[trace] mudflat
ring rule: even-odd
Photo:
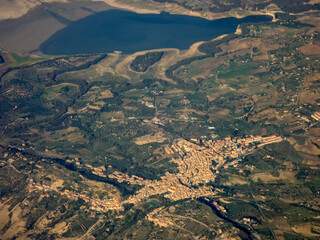
[[[97,12],[114,8],[103,2],[81,1],[76,1],[71,3],[56,2],[54,3],[48,3],[36,6],[24,15],[18,18],[0,21],[0,44],[10,50],[24,54],[31,53],[42,55],[38,50],[41,43],[47,40],[50,36],[70,23]]]

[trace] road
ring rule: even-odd
[[[95,227],[101,223],[104,219],[104,216],[100,216],[96,223],[91,226],[84,235],[80,236],[82,237],[78,239],[80,240],[84,240],[89,239],[90,234],[91,234]]]
[[[250,180],[248,183],[248,187],[250,194],[258,209],[260,214],[267,225],[271,233],[274,240],[278,240],[277,239],[269,223],[268,219],[267,219],[259,205],[254,196],[250,185]]]
[[[198,223],[203,226],[207,228],[211,231],[217,232],[215,230],[211,228],[207,225],[204,223],[197,220],[193,218],[184,216],[176,215],[169,214],[165,214],[162,216],[169,217],[184,219],[188,219]]]

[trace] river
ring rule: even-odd
[[[240,230],[239,235],[242,240],[253,240],[257,239],[250,230],[239,223],[227,217],[221,213],[211,201],[203,197],[199,197],[201,198],[196,199],[200,202],[205,204],[211,208],[218,217],[230,223],[236,228]]]

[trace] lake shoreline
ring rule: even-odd
[[[272,17],[274,22],[275,18],[275,13],[266,11],[265,12],[257,11],[253,11],[238,9],[234,9],[230,11],[226,12],[217,13],[209,12],[202,12],[192,11],[176,5],[174,4],[166,3],[164,4],[155,2],[148,7],[144,6],[139,6],[129,5],[125,3],[121,3],[115,0],[101,0],[104,2],[113,7],[117,9],[121,9],[135,12],[141,14],[146,14],[150,13],[159,14],[164,11],[165,11],[171,14],[181,14],[191,16],[204,18],[208,20],[215,20],[229,17],[242,18],[252,15],[268,15]]]
[[[250,15],[268,15],[273,17],[273,21],[275,21],[275,14],[259,12],[248,12],[244,11],[240,12],[233,11],[219,14],[202,13],[196,12],[185,11],[169,8],[168,9],[164,8],[157,10],[139,9],[128,5],[124,5],[113,0],[105,0],[101,2],[93,2],[85,0],[78,5],[75,10],[73,9],[70,13],[64,10],[75,7],[75,3],[63,3],[47,4],[55,9],[61,9],[60,13],[54,14],[46,9],[42,6],[38,6],[28,11],[28,13],[19,18],[0,21],[0,45],[9,51],[16,52],[23,55],[28,55],[32,54],[42,57],[53,57],[42,53],[39,50],[40,45],[57,32],[67,26],[63,21],[58,21],[65,18],[68,21],[80,20],[97,12],[112,9],[124,9],[134,12],[159,14],[164,10],[168,11],[171,14],[182,14],[188,16],[194,16],[206,19],[219,19],[227,17],[234,17],[239,18]],[[61,19],[59,19],[61,12],[68,15],[63,15]],[[33,34],[29,33],[33,30]]]
[[[180,50],[187,50],[195,43],[203,41],[208,41],[226,34],[237,33],[238,25],[244,23],[252,23],[271,22],[273,18],[268,15],[254,15],[243,18],[236,18],[232,17],[214,20],[209,20],[198,17],[184,15],[172,14],[165,12],[158,14],[138,14],[131,11],[126,11],[115,9],[97,13],[70,24],[57,32],[40,45],[40,50],[43,54],[52,55],[66,55],[100,53],[111,53],[118,50],[124,54],[131,54],[148,50],[168,48],[176,48]]]

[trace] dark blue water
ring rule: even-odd
[[[272,17],[264,15],[250,16],[241,19],[233,18],[229,18],[214,20],[210,21],[202,18],[183,15],[172,15],[167,13],[155,14],[139,14],[132,12],[117,10],[110,10],[104,12],[96,13],[78,21],[72,23],[52,36],[45,42],[40,47],[41,52],[51,55],[71,54],[94,53],[121,51],[124,53],[132,53],[144,50],[163,48],[169,48],[188,49],[194,42],[210,40],[224,34],[235,32],[238,24],[250,22],[255,23],[260,22],[271,21]]]

